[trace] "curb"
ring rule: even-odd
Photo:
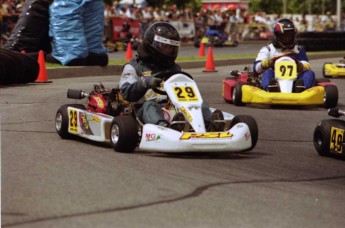
[[[122,71],[122,65],[109,65],[104,67],[98,66],[82,66],[74,67],[52,68],[48,68],[47,73],[50,79],[68,78],[81,77],[103,76],[120,75]],[[216,66],[229,66],[234,65],[247,64],[252,65],[255,59],[251,58],[246,58],[244,59],[232,59],[216,60],[214,61]],[[341,58],[345,56],[345,50],[344,52],[330,53],[313,54],[309,54],[309,60],[319,59],[326,58],[334,58],[339,57]],[[205,67],[205,61],[181,62],[177,63],[184,69],[202,68]]]

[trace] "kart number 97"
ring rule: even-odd
[[[296,64],[292,62],[284,61],[280,62],[277,62],[275,66],[275,73],[277,78],[279,78],[287,80],[291,80],[297,78],[297,73]]]
[[[195,92],[193,88],[194,87],[188,86],[175,86],[174,89],[175,94],[179,102],[188,102],[192,101],[194,102],[199,100],[196,93]]]

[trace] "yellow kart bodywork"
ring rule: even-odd
[[[323,67],[323,76],[326,77],[341,77],[345,76],[345,63],[340,63],[336,64],[334,63],[325,63]]]
[[[241,99],[243,103],[263,104],[274,105],[319,105],[324,104],[324,98],[325,90],[323,86],[315,86],[304,91],[300,93],[290,93],[272,92],[268,92],[257,87],[249,85],[243,85],[242,88],[242,99]]]

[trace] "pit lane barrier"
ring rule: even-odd
[[[325,32],[303,32],[299,33],[297,39],[297,43],[303,46],[306,50],[307,51],[324,51],[341,50],[345,50],[345,32],[329,31]]]

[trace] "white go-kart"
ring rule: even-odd
[[[110,143],[114,150],[120,152],[132,152],[138,149],[142,151],[171,153],[188,152],[238,152],[252,150],[256,145],[258,138],[258,127],[254,117],[247,115],[235,115],[211,108],[212,113],[211,122],[206,126],[203,116],[202,109],[203,100],[199,90],[191,75],[184,72],[166,72],[153,75],[163,79],[163,88],[152,90],[167,97],[167,104],[162,109],[168,123],[166,127],[149,123],[145,124],[136,116],[137,105],[124,100],[118,88],[107,91],[103,85],[95,85],[95,89],[90,93],[80,90],[68,90],[68,97],[76,99],[88,98],[89,102],[86,107],[80,104],[62,105],[56,113],[56,131],[63,138],[70,138],[77,136],[100,142]]]

